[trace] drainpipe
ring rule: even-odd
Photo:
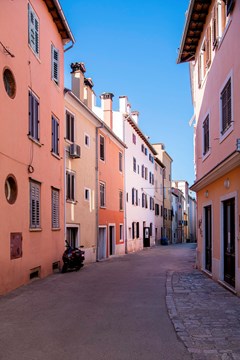
[[[64,243],[65,245],[66,235],[66,155],[67,149],[64,145]]]
[[[125,240],[124,238],[125,244],[125,254],[128,254],[127,241],[127,213],[126,196],[126,148],[124,151],[124,226]],[[124,118],[123,121],[123,141],[125,145],[125,124],[127,119]]]
[[[95,159],[96,163],[95,170],[96,168],[96,202],[95,200],[96,206],[96,234],[97,238],[96,249],[96,262],[100,261],[99,260],[99,214],[98,216],[99,210],[99,176],[98,157],[98,150],[99,146],[98,135],[98,131],[99,129],[104,127],[104,124],[100,125],[102,126],[96,127],[96,155]]]

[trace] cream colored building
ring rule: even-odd
[[[92,96],[92,88],[93,84],[91,80],[84,77],[85,68],[83,63],[72,64],[72,91],[65,89],[65,172],[66,176],[65,181],[65,238],[74,246],[83,246],[85,251],[85,262],[91,262],[96,261],[97,221],[96,196],[97,161],[96,154],[96,134],[97,128],[101,125],[90,109]]]
[[[153,144],[153,146],[157,152],[158,153],[156,157],[163,163],[165,167],[164,171],[163,182],[164,193],[163,200],[163,230],[162,237],[167,237],[169,243],[172,243],[172,200],[171,190],[172,168],[172,161],[173,161],[169,154],[166,152],[165,147],[163,143],[156,143],[158,144]]]

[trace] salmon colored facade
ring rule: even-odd
[[[59,267],[64,246],[64,221],[63,172],[64,168],[63,159],[63,130],[62,123],[64,111],[64,100],[63,96],[64,82],[63,74],[64,44],[74,40],[61,10],[57,2],[53,1],[32,0],[12,1],[5,0],[1,3],[0,22],[1,35],[0,54],[0,67],[1,71],[0,94],[1,139],[0,144],[0,193],[1,215],[0,226],[1,230],[0,253],[0,295],[29,282],[34,277],[45,277]]]
[[[187,18],[179,55],[178,62],[190,61],[190,67],[193,101],[195,113],[195,154],[196,180],[191,189],[197,192],[198,231],[197,266],[214,279],[220,282],[234,292],[240,294],[240,249],[239,245],[240,229],[239,209],[240,205],[240,185],[239,181],[240,171],[240,107],[239,99],[240,87],[240,62],[238,41],[240,30],[240,3],[236,1],[213,1],[205,2],[196,0],[190,2]],[[191,33],[193,25],[201,29],[193,39]]]
[[[106,127],[98,130],[98,182],[99,186],[98,191],[98,203],[99,207],[98,222],[99,226],[98,241],[98,260],[106,258],[112,255],[125,253],[124,230],[124,152],[125,148],[123,143]]]

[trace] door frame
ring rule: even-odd
[[[108,254],[110,256],[115,255],[116,251],[116,224],[114,223],[109,223],[108,226],[108,240],[109,238],[108,245],[109,246],[108,249],[109,249]],[[110,249],[111,247],[110,242],[111,240],[110,233],[112,227],[112,233],[113,237],[112,242],[112,254],[110,254]]]
[[[220,280],[226,284],[227,286],[231,286],[225,282],[224,279],[224,222],[223,224],[224,218],[224,201],[232,199],[234,199],[234,204],[235,204],[234,208],[235,216],[235,289],[237,284],[236,282],[237,278],[238,260],[238,234],[237,229],[239,228],[238,215],[238,204],[237,200],[238,200],[237,192],[233,192],[228,194],[227,194],[220,197],[220,250]]]
[[[202,249],[203,247],[202,256],[202,269],[205,271],[209,272],[206,268],[206,245],[205,228],[206,224],[205,223],[205,208],[209,206],[211,206],[211,236],[212,254],[212,269],[211,273],[213,273],[213,257],[214,239],[214,225],[213,227],[214,221],[214,220],[213,201],[209,201],[202,204],[202,220],[203,238]]]

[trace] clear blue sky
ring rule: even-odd
[[[98,98],[102,92],[111,92],[115,95],[114,100],[114,109],[118,109],[118,96],[127,95],[133,110],[138,110],[140,114],[139,125],[144,134],[150,137],[150,143],[163,142],[169,155],[173,158],[173,179],[187,180],[191,186],[194,180],[193,159],[193,130],[188,123],[193,114],[190,89],[189,68],[188,64],[176,64],[177,50],[180,45],[185,19],[185,14],[190,0],[175,0],[171,1],[157,0],[150,0],[146,1],[132,0],[111,1],[105,2],[97,0],[60,0],[64,12],[76,41],[74,47],[65,53],[65,86],[70,88],[70,63],[75,62],[84,62],[87,70],[85,75],[92,78],[95,92]]]

